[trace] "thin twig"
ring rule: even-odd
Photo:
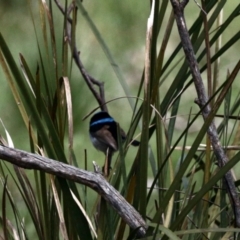
[[[240,146],[236,146],[235,145],[231,146],[222,146],[222,147],[225,151],[236,150],[240,150]],[[179,146],[177,146],[173,149],[175,150],[179,150],[181,151],[185,150],[187,151],[191,149],[193,147],[191,146],[187,146],[183,147]],[[200,144],[200,145],[197,149],[197,151],[206,151],[206,147],[208,147],[204,144]],[[213,151],[213,147],[212,146],[210,150]]]
[[[71,4],[67,11],[67,20],[65,28],[65,32],[67,40],[71,49],[72,49],[72,56],[84,79],[89,88],[103,111],[107,111],[107,107],[105,103],[104,83],[96,79],[89,74],[86,70],[80,58],[80,52],[77,48],[75,39],[72,39],[72,29],[73,21],[69,16],[72,11],[76,7]],[[66,14],[64,8],[63,8],[58,0],[54,0],[57,6],[63,15],[65,15]],[[94,85],[96,85],[99,89],[99,94],[95,89]]]

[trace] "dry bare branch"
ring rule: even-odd
[[[198,64],[189,35],[186,24],[184,16],[184,10],[189,0],[181,0],[183,1],[175,0],[171,0],[171,2],[174,12],[177,25],[183,48],[194,82],[198,98],[196,102],[201,109],[204,120],[207,120],[211,113],[212,109],[208,103],[208,99],[200,72]],[[237,191],[231,171],[226,173],[224,178],[227,186],[228,195],[229,195],[235,217],[235,226],[240,228],[240,202]],[[221,144],[218,136],[216,127],[214,121],[212,121],[209,126],[207,132],[215,155],[218,162],[219,167],[223,167],[228,161],[228,159]]]
[[[49,173],[78,183],[83,184],[93,189],[105,199],[118,213],[126,222],[131,228],[135,230],[138,236],[144,236],[146,233],[147,226],[145,222],[141,216],[120,194],[113,186],[111,186],[99,172],[91,172],[84,170],[79,169],[73,166],[35,154],[30,153],[16,149],[0,145],[0,158],[13,164],[19,167],[27,169],[34,169]]]

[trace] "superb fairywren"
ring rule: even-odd
[[[117,127],[117,123],[107,112],[103,111],[102,111],[93,115],[93,116],[90,121],[90,125],[89,129],[90,137],[91,141],[95,148],[105,153],[107,160],[107,176],[109,173],[109,171],[111,163],[111,158],[113,153],[118,150],[118,144]],[[126,135],[122,129],[120,129],[120,131],[121,137],[123,141],[126,139]],[[130,143],[134,146],[137,146],[141,143],[135,140]]]

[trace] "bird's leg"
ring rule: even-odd
[[[108,177],[109,175],[109,174],[111,167],[111,162],[112,154],[113,154],[111,150],[108,148],[106,152],[105,165],[104,163],[103,172],[105,177]]]

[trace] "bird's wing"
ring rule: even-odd
[[[105,125],[102,129],[94,133],[96,134],[93,135],[96,135],[97,139],[102,142],[108,145],[115,151],[119,150],[118,149],[118,146],[116,141],[109,130],[108,131],[109,126],[107,125]]]

